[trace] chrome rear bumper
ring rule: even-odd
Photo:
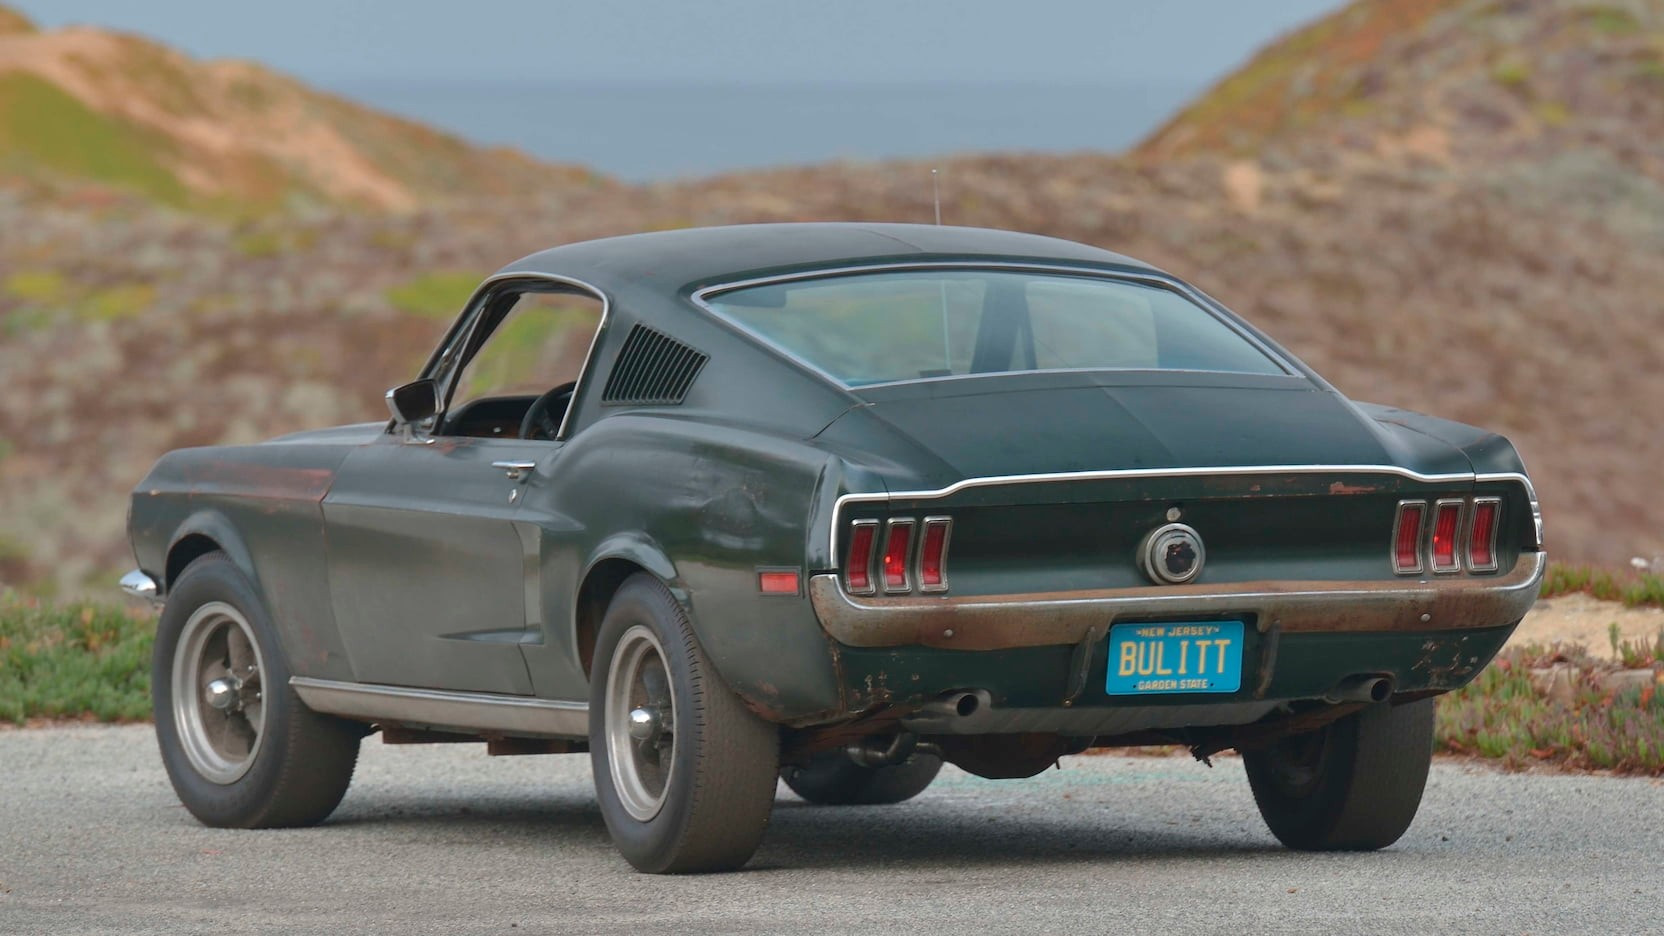
[[[1094,628],[1103,628],[1121,619],[1194,614],[1255,614],[1262,630],[1276,629],[1282,633],[1409,632],[1498,627],[1516,623],[1534,604],[1547,561],[1545,553],[1523,553],[1509,573],[1499,576],[1348,582],[1254,582],[994,596],[915,596],[866,599],[848,595],[836,574],[813,575],[808,592],[826,633],[845,645],[859,647],[926,646],[948,649],[987,650],[1079,643]]]

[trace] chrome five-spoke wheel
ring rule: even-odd
[[[654,873],[704,872],[734,869],[744,864],[760,844],[772,808],[779,767],[779,734],[776,726],[761,719],[724,683],[701,649],[684,608],[660,580],[642,571],[626,580],[610,600],[596,640],[590,699],[590,754],[602,817],[622,855],[638,869]]]
[[[241,612],[223,601],[203,604],[192,613],[182,629],[173,664],[173,707],[182,747],[192,766],[206,779],[219,784],[233,783],[246,773],[259,751],[265,725],[265,707],[262,696],[262,657],[251,626]]]
[[[341,800],[351,780],[364,727],[306,709],[290,684],[291,670],[262,597],[249,578],[225,553],[214,551],[194,559],[169,582],[167,602],[158,620],[151,670],[153,713],[162,761],[179,799],[194,816],[210,826],[248,828],[310,825],[324,820]]]
[[[621,637],[608,674],[605,720],[611,776],[622,806],[637,821],[649,821],[661,811],[675,765],[675,703],[661,645],[648,626],[635,625]]]

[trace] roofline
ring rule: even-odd
[[[551,274],[585,279],[603,287],[618,276],[595,267],[595,262],[579,263],[579,255],[594,250],[640,251],[647,255],[654,246],[675,241],[695,242],[709,238],[714,244],[723,237],[761,231],[806,235],[817,231],[859,233],[880,237],[896,245],[894,250],[825,251],[798,259],[748,267],[738,263],[725,270],[704,270],[676,285],[683,291],[740,275],[759,277],[776,273],[912,260],[989,260],[1081,263],[1140,273],[1170,275],[1155,266],[1132,257],[1089,244],[1043,234],[994,228],[865,221],[853,222],[831,221],[823,222],[780,222],[721,225],[627,234],[571,242],[523,256],[499,269],[496,274]],[[926,246],[933,236],[984,235],[1003,243],[990,243],[986,249]],[[1065,248],[1097,256],[1059,258],[1056,253]]]

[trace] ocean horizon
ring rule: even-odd
[[[323,84],[337,94],[447,130],[481,144],[515,146],[548,161],[579,164],[630,182],[655,182],[727,172],[844,160],[922,159],[978,152],[1119,152],[1140,141],[1206,87],[1205,83],[1162,81],[1093,84],[908,82],[770,84],[766,83],[480,82],[431,80],[345,79]]]

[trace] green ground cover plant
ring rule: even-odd
[[[9,592],[0,595],[0,722],[23,723],[32,719],[90,719],[107,722],[141,721],[149,717],[149,666],[156,619],[147,611],[93,603],[54,603]]]
[[[1622,602],[1627,607],[1651,606],[1664,608],[1664,576],[1649,572],[1625,573],[1592,566],[1551,563],[1540,588],[1540,598],[1549,598],[1576,593],[1585,593],[1602,600]]]
[[[182,182],[163,164],[170,147],[166,140],[94,111],[56,86],[31,74],[17,73],[0,77],[0,152],[8,163],[51,166],[66,176],[82,177],[138,191],[167,204],[183,204],[188,198]]]
[[[1664,776],[1664,701],[1659,680],[1664,678],[1664,636],[1662,632],[1654,641],[1628,641],[1618,645],[1623,668],[1653,671],[1652,680],[1613,689],[1603,677],[1620,666],[1590,656],[1584,647],[1528,645],[1506,649],[1471,685],[1440,698],[1435,731],[1439,750],[1498,760],[1511,770],[1544,763],[1575,769],[1603,769],[1620,773]],[[1562,669],[1558,690],[1545,689],[1547,670]]]

